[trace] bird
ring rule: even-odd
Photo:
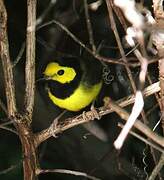
[[[102,67],[101,63],[97,60],[93,59],[88,59],[73,57],[63,57],[54,60],[48,63],[45,68],[43,73],[44,77],[46,80],[46,85],[47,93],[49,98],[52,102],[54,104],[60,108],[70,111],[76,112],[82,110],[93,102],[94,102],[101,90],[103,82],[102,79]]]

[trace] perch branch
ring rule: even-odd
[[[62,121],[58,121],[55,127],[52,123],[50,127],[36,134],[34,139],[36,147],[41,143],[52,136],[52,126],[54,126],[53,131],[53,134],[57,134],[61,133],[66,130],[73,127],[90,121],[96,118],[95,113],[91,112],[93,111],[89,111],[85,114],[87,118],[84,119],[82,114],[79,115],[72,118],[68,118],[68,119]],[[139,121],[137,121],[134,126],[144,134],[155,142],[159,144],[160,146],[164,147],[164,139],[149,129],[151,128],[149,128],[141,122]],[[157,92],[160,90],[159,86],[159,82],[158,82],[154,84],[153,84],[145,89],[143,92],[144,92],[145,96],[148,96]],[[102,117],[102,116],[110,113],[119,109],[120,109],[120,106],[118,109],[118,104],[116,107],[117,108],[105,107],[104,106],[97,109],[97,111],[100,117]],[[120,100],[116,102],[121,106],[123,107],[131,104],[134,103],[134,95],[132,96],[128,96],[126,101],[124,98],[122,100],[126,102],[120,102],[122,101]],[[129,115],[126,111],[125,115],[125,119],[126,121],[129,116]]]

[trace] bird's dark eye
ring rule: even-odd
[[[56,73],[59,75],[63,75],[64,74],[64,70],[60,70]]]

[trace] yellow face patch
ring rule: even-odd
[[[46,68],[44,72],[44,75],[48,77],[50,77],[48,78],[59,82],[62,83],[62,84],[71,82],[75,77],[76,75],[76,73],[74,69],[70,67],[61,66],[57,63],[54,62],[50,63],[49,63]]]

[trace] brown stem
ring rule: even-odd
[[[158,174],[162,169],[164,165],[164,154],[162,154],[158,163],[155,167],[150,176],[148,180],[155,180],[157,175],[158,175]]]
[[[34,98],[35,80],[35,38],[36,20],[36,0],[27,0],[27,32],[26,39],[27,37],[26,45],[27,49],[26,50],[26,60],[25,79],[26,85],[25,104],[25,109],[31,118],[32,116],[34,102]]]
[[[134,127],[135,127],[139,130],[149,138],[153,140],[155,142],[160,145],[164,148],[164,138],[160,136],[159,135],[154,133],[151,129],[140,121],[138,120],[136,120],[135,124],[134,122]],[[125,111],[125,110],[121,108],[114,102],[110,99],[109,98],[108,108],[110,108],[114,110],[121,118],[127,121],[129,117],[129,113]]]
[[[4,74],[5,84],[6,91],[7,105],[8,116],[10,117],[15,116],[16,110],[15,93],[14,82],[13,77],[12,66],[10,61],[9,48],[7,32],[7,15],[6,10],[4,5],[3,0],[0,0],[0,55],[1,57]]]
[[[21,123],[18,123],[17,126],[18,131],[19,135],[22,145],[23,159],[23,164],[24,180],[37,180],[37,170],[39,166],[38,161],[36,149],[34,145],[33,137],[34,137],[33,133],[32,133],[31,129],[27,123],[25,123],[29,121],[28,120],[24,121],[26,120],[22,119],[26,117],[18,118],[21,119]]]
[[[96,51],[96,47],[94,41],[93,35],[92,26],[90,19],[90,17],[89,13],[87,0],[83,0],[84,4],[85,16],[87,27],[88,32],[89,36],[89,40],[90,44],[92,46],[92,50],[94,54]]]
[[[23,163],[24,176],[24,180],[33,180],[37,179],[37,174],[36,172],[38,164],[37,163],[37,159],[36,150],[34,146],[33,138],[33,134],[30,127],[30,123],[27,123],[31,121],[31,116],[21,115],[17,112],[15,96],[14,80],[13,79],[12,65],[10,59],[9,51],[9,47],[7,33],[7,17],[6,10],[4,5],[3,0],[0,0],[0,51],[4,75],[6,92],[8,117],[14,121],[14,124],[17,129],[22,145],[23,154],[24,158]],[[35,52],[34,54],[35,48],[35,42],[33,43],[31,42],[35,40],[34,36],[32,39],[33,30],[32,33],[29,25],[28,27],[27,39],[28,45],[27,56],[30,56],[29,57],[26,68],[27,73],[26,76],[28,80],[27,82],[26,80],[27,86],[26,93],[26,103],[27,111],[29,111],[29,109],[32,114],[33,103],[34,99],[34,84],[33,86],[34,80],[34,66]],[[36,1],[32,0],[28,0],[28,10],[33,17],[28,21],[32,22],[35,16],[33,12],[35,12]]]
[[[35,39],[36,19],[36,0],[27,0],[27,30],[26,39],[27,37],[26,44],[26,48],[27,46],[26,53],[26,58],[25,79],[26,86],[25,99],[25,110],[27,114],[24,114],[22,119],[22,123],[18,124],[18,130],[21,135],[20,137],[22,144],[24,159],[23,163],[24,171],[24,180],[33,180],[38,179],[36,173],[38,164],[37,163],[37,156],[36,149],[34,145],[33,136],[33,131],[32,133],[30,124],[32,120],[32,115],[34,103],[34,99],[35,81]]]
[[[123,48],[121,42],[118,31],[116,25],[113,15],[113,10],[111,6],[112,6],[112,2],[108,0],[106,0],[107,7],[109,16],[109,18],[112,30],[113,30],[116,40],[117,43],[119,48],[120,53],[122,57],[122,59],[125,64],[125,68],[127,72],[127,74],[131,83],[131,86],[134,92],[136,92],[136,87],[132,76],[131,71],[127,63],[127,59]]]

